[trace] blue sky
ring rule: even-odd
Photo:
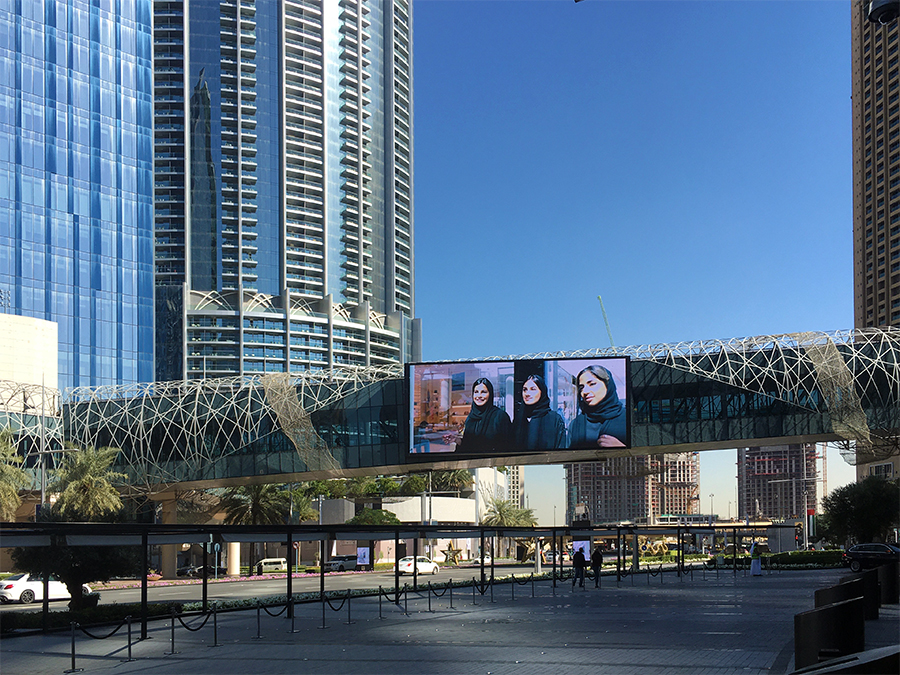
[[[608,346],[598,295],[602,295],[616,346],[852,327],[852,176],[850,42],[850,3],[843,0],[665,0],[544,0],[414,0],[416,313],[422,320],[426,361]],[[701,505],[708,512],[710,493],[720,515],[734,498],[735,452],[701,453]],[[564,508],[562,468],[527,469],[528,500],[545,523],[552,522],[552,504]],[[829,490],[852,479],[852,469],[835,456],[829,463]]]

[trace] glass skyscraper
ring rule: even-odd
[[[268,372],[297,372],[343,364],[378,365],[419,358],[419,329],[413,313],[412,21],[410,0],[183,0],[154,2],[155,207],[157,380],[170,380]]]
[[[0,311],[53,321],[59,325],[59,387],[129,383],[153,379],[152,29],[152,0],[0,0]]]

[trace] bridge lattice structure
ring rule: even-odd
[[[311,415],[378,382],[403,378],[402,365],[373,367],[336,367],[329,370],[288,374],[280,373],[116,386],[80,387],[61,392],[34,385],[0,381],[0,419],[4,416],[26,456],[62,446],[101,447],[106,439],[128,434],[133,444],[124,468],[134,482],[158,485],[178,481],[170,468],[176,462],[195,468],[241,450],[267,434],[283,433],[309,470],[334,470],[340,467],[312,423]],[[704,377],[750,393],[778,399],[805,410],[828,413],[844,459],[853,464],[889,457],[900,452],[896,410],[900,410],[900,328],[827,331],[528,354],[464,360],[471,362],[525,359],[619,357],[650,361]],[[863,408],[892,411],[883,419],[868,419]],[[175,448],[176,456],[161,457],[157,448]]]

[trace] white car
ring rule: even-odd
[[[483,559],[484,566],[488,566],[491,565],[492,561],[491,555],[486,553],[482,558],[477,557],[473,558],[471,562],[477,565],[481,564]]]
[[[438,565],[428,558],[424,556],[419,556],[415,558],[415,566],[418,574],[427,574],[429,573],[433,575],[437,573],[439,569]],[[401,558],[398,564],[399,574],[413,574],[413,556]]]
[[[6,603],[19,601],[23,604],[28,604],[36,600],[43,601],[43,582],[41,577],[22,573],[8,577],[0,582],[0,602]],[[50,574],[48,587],[50,600],[69,600],[71,596],[65,584]],[[82,592],[86,595],[91,593],[91,589],[86,585],[82,585]]]

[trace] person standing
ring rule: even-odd
[[[587,565],[585,556],[582,550],[579,547],[575,552],[573,559],[574,576],[573,579],[572,588],[575,588],[576,581],[580,581],[579,585],[582,589],[584,585],[585,569]]]
[[[603,553],[599,544],[595,546],[595,547],[592,553],[590,562],[593,573],[594,574],[595,588],[599,587],[600,577],[603,561]]]

